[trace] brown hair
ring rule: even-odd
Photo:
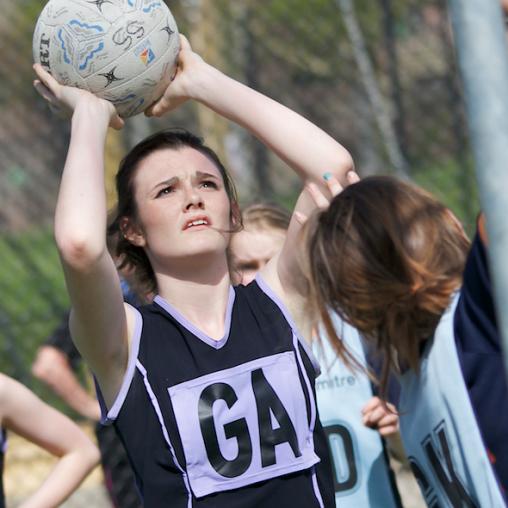
[[[453,214],[444,206],[422,189],[391,177],[370,177],[348,187],[332,201],[329,208],[312,218],[307,226],[311,291],[318,314],[334,344],[336,351],[347,364],[351,361],[335,331],[329,313],[334,312],[357,329],[382,354],[381,393],[385,391],[390,370],[398,371],[410,367],[418,372],[421,344],[432,335],[455,290],[460,286],[469,242]]]
[[[157,282],[150,262],[143,248],[133,245],[124,237],[121,225],[123,218],[128,218],[136,222],[137,218],[137,208],[135,198],[135,186],[134,182],[136,171],[141,161],[155,151],[166,149],[179,150],[188,147],[197,150],[214,163],[223,178],[225,189],[231,205],[231,220],[234,225],[233,232],[242,227],[242,223],[238,205],[237,193],[231,177],[215,152],[204,144],[202,139],[183,129],[168,129],[156,133],[148,137],[136,145],[125,157],[121,162],[116,177],[116,186],[118,198],[118,204],[112,215],[111,223],[108,228],[108,235],[116,237],[116,256],[120,261],[118,268],[132,272],[137,283],[144,293],[148,294],[157,292]]]

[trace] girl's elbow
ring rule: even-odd
[[[55,236],[57,248],[61,259],[65,264],[74,269],[82,271],[96,264],[103,254],[106,246],[78,234],[69,235],[57,234]]]
[[[97,446],[87,437],[83,436],[85,438],[82,444],[74,451],[76,456],[78,456],[80,464],[82,464],[87,473],[94,469],[99,463],[101,457],[100,452]]]
[[[87,447],[86,456],[87,462],[90,470],[94,469],[99,463],[101,458],[100,452],[97,446],[91,442],[90,441],[90,445]]]

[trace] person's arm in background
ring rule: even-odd
[[[390,375],[387,388],[386,393],[381,396],[378,392],[378,385],[373,383],[372,387],[374,395],[362,409],[362,416],[363,424],[373,429],[377,430],[384,439],[391,456],[403,464],[407,464],[407,459],[400,434],[399,421],[399,417],[397,407],[399,403],[400,391],[400,387],[398,382],[393,375]],[[367,364],[377,378],[381,377],[382,360],[381,356],[364,344],[366,351]]]
[[[506,15],[508,15],[508,0],[501,0],[501,5],[503,10]]]
[[[32,366],[32,372],[35,377],[47,385],[65,402],[80,415],[95,421],[100,420],[100,409],[98,401],[88,393],[81,384],[73,370],[65,353],[57,348],[50,345],[44,345],[39,348],[35,361]]]
[[[377,396],[373,396],[367,403],[362,410],[362,420],[364,425],[378,431],[385,440],[391,455],[402,463],[406,463],[407,459],[400,434],[398,413],[396,407],[390,402],[384,401]]]
[[[44,449],[59,458],[56,464],[44,482],[34,494],[18,508],[51,508],[59,506],[81,483],[98,462],[100,456],[97,448],[81,429],[68,418],[43,402],[24,386],[18,382],[0,373],[0,418],[1,426],[12,431]]]
[[[362,410],[362,414],[363,424],[378,431],[380,435],[386,438],[398,433],[399,431],[399,420],[397,411],[394,405],[388,402],[383,401],[378,397],[374,395],[367,403]]]

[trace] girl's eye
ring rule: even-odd
[[[206,181],[201,182],[201,186],[205,188],[209,188],[216,189],[218,188],[218,186],[215,182],[210,180],[206,180]]]
[[[172,193],[174,190],[174,188],[170,186],[162,188],[158,193],[157,192],[156,198],[158,198],[164,195],[166,195]]]

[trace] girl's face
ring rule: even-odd
[[[256,274],[282,247],[286,236],[286,232],[280,229],[272,228],[258,229],[246,226],[244,230],[234,234],[231,240],[230,246],[230,250],[232,257],[233,271],[238,274],[239,278],[238,282],[244,285],[248,284],[255,278]]]
[[[163,149],[153,152],[139,163],[134,179],[135,197],[138,212],[137,224],[130,224],[128,236],[129,240],[136,245],[144,248],[155,272],[164,272],[166,267],[175,268],[181,263],[198,262],[200,258],[223,252],[225,257],[230,235],[231,226],[230,215],[230,201],[226,192],[222,176],[215,164],[197,150],[187,147],[177,150]]]

